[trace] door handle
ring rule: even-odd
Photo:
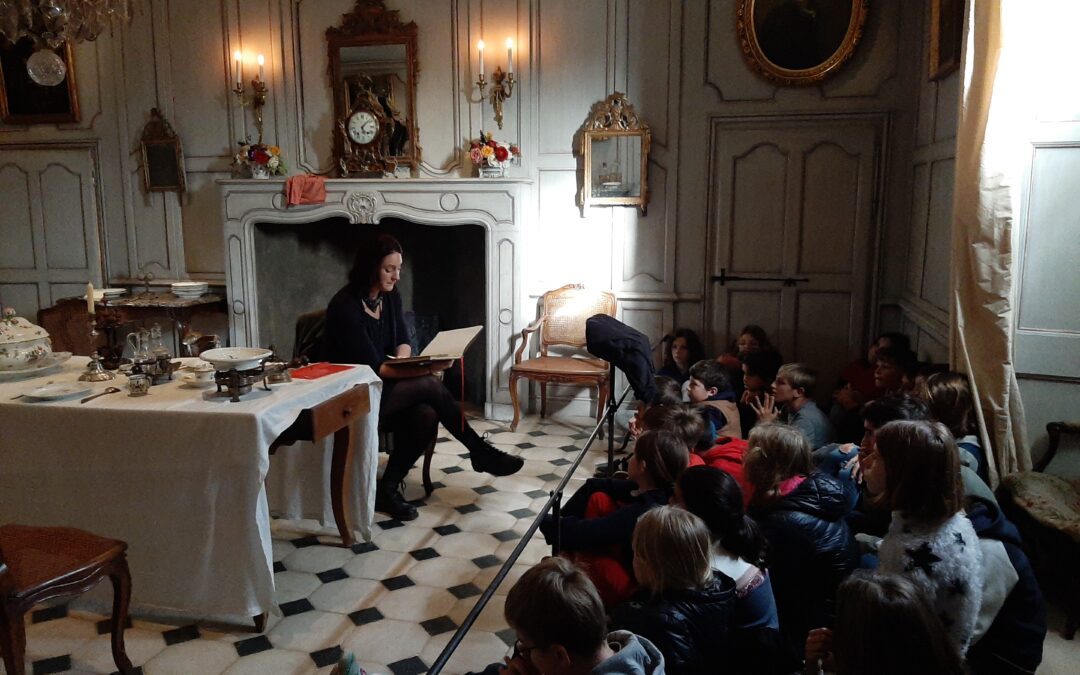
[[[726,285],[727,282],[738,281],[772,281],[779,282],[786,287],[793,287],[800,283],[806,283],[810,281],[810,278],[781,277],[758,277],[730,275],[726,273],[726,268],[721,268],[721,274],[712,276],[711,280],[715,282],[719,282],[721,286]]]

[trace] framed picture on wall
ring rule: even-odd
[[[66,68],[66,75],[61,83],[54,86],[43,86],[33,81],[27,72],[27,60],[34,52],[32,40],[25,38],[13,45],[0,39],[0,119],[6,124],[49,124],[78,122],[80,118],[74,64],[70,45],[66,43],[54,51],[63,61]]]
[[[959,68],[961,56],[963,33],[965,4],[964,0],[931,0],[929,54],[929,80],[934,81],[944,78]]]

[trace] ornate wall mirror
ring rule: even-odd
[[[751,68],[766,79],[781,85],[805,85],[814,84],[835,73],[851,57],[860,38],[868,9],[868,0],[739,0],[736,11],[736,28],[743,54]]]
[[[333,145],[335,162],[341,166],[344,174],[391,172],[397,167],[408,167],[414,176],[420,161],[415,109],[417,66],[417,27],[415,22],[401,23],[398,10],[387,10],[382,0],[356,0],[353,10],[342,17],[341,27],[330,27],[326,32],[329,54],[329,73],[333,89],[334,105]]]
[[[648,126],[641,121],[633,107],[622,93],[616,92],[594,105],[587,122],[581,133],[580,152],[583,158],[584,169],[579,187],[579,205],[584,206],[605,206],[609,205],[638,206],[645,214],[648,202],[647,167],[651,138]]]
[[[149,192],[158,192],[169,191],[184,192],[186,184],[182,149],[179,138],[157,108],[151,108],[150,119],[143,129],[140,142],[143,169],[144,187]]]

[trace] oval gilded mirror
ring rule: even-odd
[[[781,85],[805,85],[814,84],[835,73],[852,55],[860,39],[868,8],[868,0],[739,0],[736,12],[736,28],[743,54],[750,66],[764,78]]]

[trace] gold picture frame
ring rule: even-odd
[[[736,32],[744,58],[753,71],[774,84],[788,86],[814,85],[837,72],[853,55],[861,37],[869,6],[869,0],[738,0],[736,8]]]
[[[34,50],[32,40],[24,38],[13,45],[0,39],[0,119],[5,124],[18,125],[76,123],[81,119],[78,99],[74,61],[70,44],[66,43],[54,50],[63,60],[66,68],[66,76],[63,83],[49,87],[40,85],[31,80],[26,70],[26,60]]]
[[[928,60],[929,80],[934,81],[943,79],[959,68],[962,48],[965,0],[930,0],[930,25],[929,56]]]

